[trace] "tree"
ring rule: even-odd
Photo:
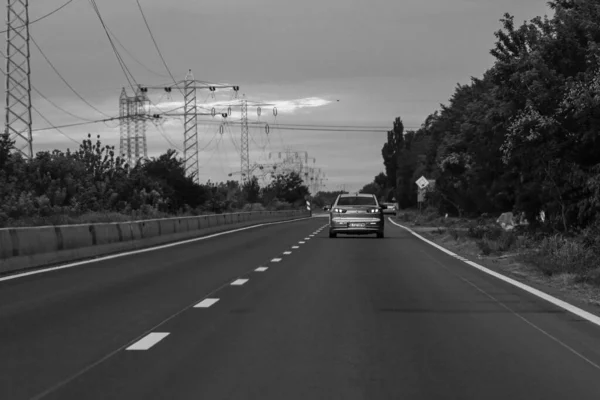
[[[308,187],[304,185],[303,181],[299,174],[295,172],[284,174],[280,174],[276,175],[273,181],[264,190],[267,194],[267,198],[275,198],[281,201],[293,204],[299,201],[303,201],[305,197],[310,194]]]
[[[5,134],[0,134],[0,171],[7,162],[13,148],[15,141],[11,140],[8,133],[3,133]]]
[[[244,183],[242,187],[242,191],[244,198],[247,202],[251,204],[256,203],[260,200],[260,193],[261,189],[258,180],[257,176],[252,176],[252,178]]]

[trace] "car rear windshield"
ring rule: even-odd
[[[377,205],[376,200],[372,197],[357,196],[355,197],[341,197],[338,201],[337,205],[342,206],[365,205],[371,206],[375,206]]]

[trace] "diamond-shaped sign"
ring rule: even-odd
[[[419,187],[421,189],[423,189],[429,185],[429,181],[423,176],[422,176],[415,182]]]

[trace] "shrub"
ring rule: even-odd
[[[564,237],[566,236],[558,234],[551,237],[545,238],[539,242],[539,246],[537,250],[527,254],[526,259],[534,264],[543,272],[548,275],[552,275],[560,273],[575,273],[582,276],[586,276],[590,270],[596,268],[598,259],[598,255],[593,248],[585,245],[581,239]]]
[[[480,239],[482,240],[477,240],[476,243],[478,247],[481,251],[483,255],[489,255],[492,253],[492,249],[490,246],[489,241],[488,241],[484,239]]]

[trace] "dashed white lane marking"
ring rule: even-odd
[[[279,258],[275,258],[270,261],[276,263],[277,263],[281,261],[283,259]]]
[[[546,293],[484,267],[472,261],[466,260],[465,263],[485,273],[523,290],[531,294],[568,311],[596,325],[600,326],[600,317],[586,311]],[[389,217],[389,221],[393,224],[408,231],[414,236],[436,248],[449,255],[455,258],[459,258],[460,256],[433,242],[416,233],[410,229],[395,222]]]
[[[298,249],[301,247],[297,246],[292,246],[292,249]]]
[[[127,350],[148,350],[166,337],[170,333],[162,332],[154,332],[149,334],[135,343],[125,349]]]
[[[237,279],[231,283],[231,285],[238,286],[244,285],[249,279]]]
[[[217,298],[206,298],[196,305],[195,304],[194,308],[208,308],[215,304],[215,303],[219,301],[219,299]]]
[[[303,239],[305,240],[310,240],[310,237],[306,237],[306,238]]]
[[[268,270],[268,267],[259,267],[254,270],[257,272],[264,272]]]
[[[287,251],[282,254],[287,255],[289,255],[293,253],[291,251]]]
[[[304,244],[307,242],[303,241],[299,241],[299,244]]]

